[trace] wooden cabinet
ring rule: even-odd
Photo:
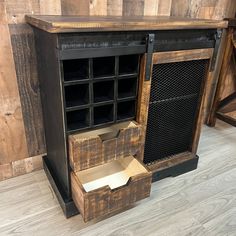
[[[227,27],[227,23],[223,21],[174,19],[165,17],[157,18],[149,17],[145,18],[97,17],[27,16],[26,21],[34,27],[37,53],[47,150],[47,155],[44,159],[45,170],[66,216],[69,217],[80,212],[86,221],[120,210],[150,195],[151,182],[169,176],[174,176],[196,168],[198,159],[196,154],[204,105],[204,98],[209,81],[209,76],[214,67],[220,40],[220,34],[223,28]]]
[[[210,86],[209,81],[210,61],[214,51],[211,47],[204,49],[198,49],[153,53],[152,68],[152,77],[150,82],[143,80],[140,94],[140,112],[138,115],[138,121],[145,129],[143,137],[144,152],[141,158],[143,161],[153,173],[153,180],[158,180],[170,176],[175,176],[188,171],[195,169],[198,163],[197,148],[203,116],[206,89]],[[144,115],[143,109],[149,115]],[[151,95],[147,98],[146,93]]]

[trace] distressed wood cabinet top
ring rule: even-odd
[[[200,19],[181,18],[171,17],[107,17],[96,17],[70,16],[36,15],[26,15],[26,21],[30,24],[36,27],[51,33],[72,32],[81,32],[104,31],[126,31],[149,30],[159,30],[182,29],[199,29],[222,28],[226,28],[229,22],[225,21],[214,20]]]

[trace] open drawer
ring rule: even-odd
[[[71,179],[72,197],[85,222],[90,220],[124,208],[139,200],[146,198],[150,195],[151,181],[151,174],[138,160],[131,156],[129,156],[124,158],[112,161],[103,165],[78,172],[71,172]]]
[[[100,165],[109,161],[124,157],[130,155],[134,156],[138,153],[141,147],[140,143],[141,127],[134,121],[128,121],[126,122],[118,123],[105,128],[96,129],[91,131],[74,134],[69,136],[69,152],[70,164],[73,170],[77,171],[86,169]]]

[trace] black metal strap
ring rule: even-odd
[[[149,81],[150,79],[151,72],[152,58],[153,51],[154,47],[154,43],[155,35],[153,34],[148,34],[146,41],[147,48],[146,53],[147,53],[146,62],[145,79],[145,81]]]
[[[218,29],[215,35],[215,45],[211,61],[210,70],[210,71],[214,71],[216,63],[218,53],[219,49],[222,36],[222,29]]]
[[[59,50],[59,58],[62,60],[75,59],[97,57],[115,56],[124,55],[137,54],[141,54],[145,53],[146,48],[145,44],[143,45],[129,46],[111,47],[103,48],[105,47],[97,48],[85,48],[75,49]]]

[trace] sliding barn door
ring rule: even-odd
[[[192,50],[170,52],[153,53],[152,73],[150,81],[143,80],[140,89],[140,104],[141,108],[138,114],[139,120],[145,127],[143,138],[144,152],[142,158],[145,164],[151,165],[163,160],[170,159],[177,155],[189,153],[196,153],[196,150],[199,137],[205,90],[207,82],[209,65],[212,49],[198,49]],[[146,105],[146,116],[143,114]]]

